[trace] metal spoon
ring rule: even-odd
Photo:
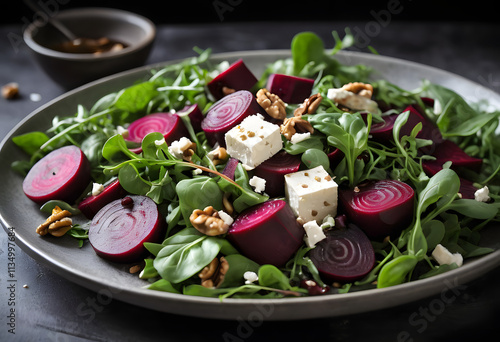
[[[55,18],[48,15],[47,14],[48,19],[48,22],[62,33],[68,40],[73,41],[79,39],[76,35],[58,20]],[[39,6],[34,2],[30,0],[24,0],[24,3],[31,9],[35,12],[43,12],[41,8],[37,7]]]

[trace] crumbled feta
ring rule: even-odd
[[[184,151],[188,149],[191,145],[192,144],[191,140],[185,137],[181,137],[180,139],[172,142],[168,148],[169,152],[177,158],[182,159]]]
[[[290,173],[285,175],[285,193],[286,199],[296,216],[301,218],[304,223],[313,220],[319,223],[328,215],[336,216],[338,203],[338,185],[330,176],[322,165],[312,169]]]
[[[129,131],[124,127],[119,125],[116,129],[117,133],[118,134],[122,135],[125,139],[126,138],[129,136]]]
[[[283,145],[279,126],[264,120],[263,115],[257,114],[246,117],[239,125],[234,127],[225,134],[225,138],[227,153],[232,157],[240,160],[247,170],[251,170],[281,150]]]
[[[432,253],[432,257],[437,261],[439,265],[450,264],[455,263],[459,267],[463,265],[463,258],[461,254],[459,253],[452,253],[445,247],[440,244],[438,244],[435,248]]]
[[[474,193],[475,199],[476,201],[483,202],[487,202],[490,200],[489,193],[489,188],[486,186],[482,187],[484,188],[479,189]]]
[[[264,192],[265,190],[266,180],[257,176],[253,176],[249,181],[249,184],[253,187],[255,192],[260,193]]]
[[[219,211],[218,212],[219,218],[221,218],[224,222],[226,224],[229,226],[234,222],[234,219],[227,213],[222,210],[221,210]]]
[[[313,247],[320,241],[326,238],[326,236],[323,231],[323,230],[314,219],[313,221],[306,222],[303,226],[304,229],[306,233],[306,235],[304,239],[308,247],[312,248]]]
[[[249,271],[248,271],[244,273],[243,276],[245,280],[245,284],[251,284],[258,280],[258,276],[255,272]]]
[[[92,190],[92,195],[95,196],[99,195],[104,189],[104,188],[103,184],[95,183],[93,183]]]
[[[305,140],[309,139],[311,135],[310,136],[310,132],[305,132],[307,133],[296,133],[292,135],[291,140],[290,140],[292,144],[295,144]]]
[[[364,110],[370,112],[377,112],[378,106],[376,102],[366,97],[362,96],[350,91],[340,88],[332,88],[327,91],[327,98],[335,102],[343,105],[353,110]]]

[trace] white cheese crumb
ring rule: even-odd
[[[183,137],[178,140],[172,142],[171,144],[168,148],[169,152],[177,158],[182,159],[184,151],[190,147],[192,143],[191,140],[185,137]]]
[[[474,194],[476,202],[477,201],[482,202],[486,202],[490,200],[489,193],[489,188],[486,186],[482,187],[484,188],[478,189]]]
[[[40,94],[36,93],[31,93],[29,96],[31,101],[36,102],[42,101],[41,100],[42,98]]]
[[[245,280],[245,284],[251,284],[258,280],[258,276],[255,272],[249,271],[248,271],[244,273],[243,276]]]
[[[321,228],[315,220],[311,220],[313,221],[306,222],[303,226],[304,229],[306,233],[306,237],[304,239],[308,247],[312,248],[313,247],[319,242],[324,239],[326,238],[322,228]]]
[[[126,138],[129,136],[129,131],[124,127],[119,125],[116,129],[117,133],[118,134],[122,135],[125,139]]]
[[[104,189],[104,186],[101,184],[97,183],[93,183],[92,191],[92,195],[95,196],[99,195]]]
[[[311,135],[310,132],[305,132],[307,133],[296,133],[292,135],[291,140],[290,140],[292,144],[295,144],[305,140],[309,139]]]
[[[193,176],[195,176],[201,174],[202,174],[203,171],[201,169],[197,168],[195,168],[192,172]]]
[[[439,265],[450,264],[455,263],[459,267],[463,265],[463,258],[461,254],[459,253],[453,253],[453,254],[445,247],[440,244],[438,244],[435,248],[432,253],[432,257],[437,261]]]
[[[217,212],[219,216],[224,222],[226,224],[229,226],[234,222],[234,219],[228,214],[222,210],[221,210]]]
[[[253,176],[249,181],[249,184],[253,187],[255,192],[260,193],[264,192],[265,190],[266,180],[257,176]]]

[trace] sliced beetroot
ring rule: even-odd
[[[335,149],[327,154],[327,156],[328,156],[331,168],[333,169],[342,161],[345,156],[345,155],[340,149],[336,148]]]
[[[276,266],[280,266],[284,265],[303,243],[304,231],[302,227],[296,220],[291,208],[285,201],[276,199],[268,201],[250,208],[240,214],[233,223],[228,233],[227,238],[243,255],[260,264],[271,264]]]
[[[370,239],[379,239],[389,236],[394,236],[409,225],[413,218],[413,211],[415,194],[413,188],[403,182],[395,180],[380,180],[367,183],[354,189],[340,189],[339,196],[343,211],[349,220],[361,228]]]
[[[213,145],[217,143],[221,146],[225,147],[225,142],[224,135],[234,126],[240,123],[248,116],[263,112],[264,112],[257,102],[253,94],[246,90],[240,90],[224,97],[211,106],[201,124],[201,126],[206,135],[208,142]]]
[[[436,144],[440,143],[444,140],[440,131],[436,124],[428,118],[424,111],[418,109],[417,105],[411,105],[406,108],[403,112],[410,111],[410,116],[405,126],[409,126],[410,132],[417,123],[422,122],[422,129],[417,136],[418,138],[431,140]]]
[[[271,197],[285,196],[285,183],[284,176],[287,174],[299,171],[301,160],[299,156],[290,154],[285,151],[280,151],[272,157],[257,166],[254,170],[254,175],[266,180],[265,192]]]
[[[466,199],[474,199],[475,197],[475,193],[478,189],[479,188],[475,187],[473,182],[469,180],[460,177],[460,184],[459,193],[461,194],[461,198]]]
[[[229,178],[233,180],[235,179],[235,174],[237,166],[238,166],[239,160],[235,158],[230,157],[227,162],[226,165],[223,170],[222,173],[223,174]]]
[[[163,217],[159,212],[156,203],[148,197],[132,195],[114,201],[109,203],[100,210],[93,218],[89,230],[89,241],[97,255],[110,261],[124,263],[138,261],[148,252],[143,245],[144,242],[161,242],[164,237],[165,231],[165,226]]]
[[[42,204],[50,200],[60,200],[72,203],[81,195],[90,182],[91,178],[91,169],[89,161],[81,149],[72,145],[59,148],[51,152],[38,161],[29,171],[23,182],[23,190],[27,197],[38,204]]]
[[[195,132],[199,132],[202,130],[201,127],[201,123],[204,117],[200,108],[198,104],[193,104],[195,105],[189,105],[185,106],[182,110],[178,111],[177,110],[177,114],[181,116],[186,115],[188,116],[195,131]]]
[[[369,273],[373,268],[375,264],[375,253],[370,241],[363,231],[352,223],[347,225],[347,228],[334,229],[326,233],[326,238],[319,242],[314,249],[311,250],[309,255],[312,261],[324,279],[329,281],[344,282],[350,282],[361,279]]]
[[[153,113],[136,120],[129,125],[128,130],[128,136],[125,140],[137,143],[141,143],[143,138],[148,134],[154,132],[159,132],[163,134],[167,143],[169,144],[176,140],[178,140],[184,136],[189,136],[188,132],[183,123],[181,118],[176,114],[168,113]],[[132,151],[139,153],[142,151],[140,147]]]
[[[241,58],[229,66],[229,68],[222,72],[207,84],[207,86],[212,95],[218,100],[225,96],[223,90],[223,86],[236,91],[243,90],[250,91],[258,81],[258,80],[245,64]]]
[[[121,198],[125,196],[126,192],[120,184],[118,178],[112,182],[106,185],[103,190],[99,194],[95,195],[91,195],[85,198],[79,203],[78,208],[88,219],[92,219],[99,210],[103,207],[109,203],[113,201]]]
[[[289,103],[302,103],[306,99],[310,97],[314,83],[313,79],[299,77],[281,74],[273,74],[269,76],[267,83],[267,88],[270,92],[279,96],[284,102]]]
[[[475,171],[479,170],[482,164],[482,159],[469,156],[455,143],[450,140],[444,140],[442,143],[435,145],[435,149],[431,155],[437,159],[433,160],[425,160],[422,162],[422,166],[425,172],[429,175],[433,175],[442,169],[443,164],[449,161],[453,162],[451,168],[455,169],[460,167],[464,167]]]

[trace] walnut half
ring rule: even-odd
[[[275,119],[284,120],[286,116],[286,104],[282,101],[278,95],[270,93],[266,88],[263,88],[258,91],[256,95],[258,104],[266,111],[266,113]]]
[[[314,114],[319,106],[323,99],[323,98],[320,93],[317,93],[304,100],[304,101],[294,112],[294,116],[299,116],[307,114]]]
[[[52,212],[51,216],[48,217],[46,221],[37,227],[36,233],[43,236],[49,233],[54,236],[59,237],[65,234],[72,226],[72,220],[68,217],[72,214],[67,210],[62,210],[59,206],[55,206]]]
[[[216,256],[210,263],[210,264],[205,267],[198,275],[201,280],[201,285],[208,288],[212,288],[216,287],[221,284],[229,268],[229,264],[223,256],[219,260]]]
[[[195,209],[190,216],[190,221],[194,228],[203,234],[210,236],[215,236],[219,235],[224,234],[228,231],[229,225],[224,222],[224,220],[219,217],[218,211],[211,206],[207,206],[204,210]]]
[[[314,129],[311,124],[306,120],[301,118],[301,116],[295,116],[290,118],[286,118],[283,123],[280,127],[280,132],[284,135],[287,140],[291,140],[292,136],[297,132],[304,133],[308,132],[312,134],[314,133]]]

